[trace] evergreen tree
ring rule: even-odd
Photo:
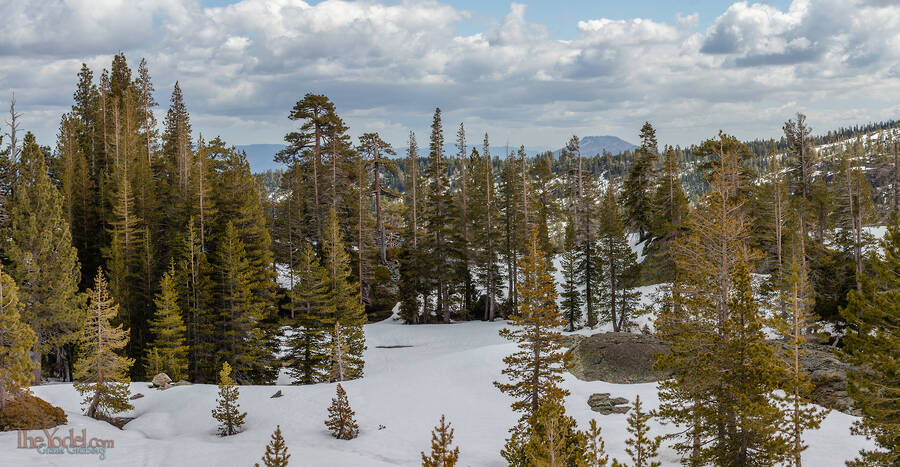
[[[766,341],[763,329],[765,322],[758,308],[750,278],[748,261],[752,261],[744,245],[747,238],[747,224],[740,206],[738,151],[729,150],[717,155],[712,176],[712,187],[697,210],[688,217],[686,234],[675,243],[676,281],[669,289],[666,305],[656,320],[658,336],[670,346],[671,353],[658,357],[657,368],[673,371],[673,377],[660,384],[660,417],[687,427],[675,449],[688,455],[687,462],[693,465],[711,463],[719,465],[771,464],[786,452],[788,442],[778,431],[782,416],[777,403],[770,396],[786,378],[786,367]],[[722,142],[730,137],[721,134]]]
[[[218,337],[216,324],[218,320],[214,306],[214,290],[211,278],[211,268],[194,225],[194,219],[190,218],[184,237],[182,252],[177,271],[179,297],[186,327],[186,334],[189,350],[188,354],[189,372],[191,379],[196,382],[215,381],[216,346]]]
[[[271,357],[255,336],[263,312],[252,297],[250,269],[243,243],[238,236],[233,224],[229,222],[226,226],[223,238],[220,242],[216,265],[219,275],[217,286],[217,300],[220,313],[221,332],[218,353],[220,359],[234,362],[235,379],[240,382],[264,382],[271,379]]]
[[[325,424],[335,438],[345,440],[349,440],[357,437],[359,432],[358,426],[354,418],[355,413],[350,407],[346,392],[339,382],[336,386],[336,396],[332,399],[332,403],[328,410],[329,417]]]
[[[424,186],[418,170],[418,148],[414,132],[410,132],[406,159],[405,222],[406,227],[403,233],[403,246],[399,257],[400,267],[400,281],[398,285],[400,302],[400,314],[407,323],[418,324],[421,308],[419,296],[423,294],[424,282],[422,276],[422,266],[424,258],[419,247],[423,218],[424,204],[422,196],[424,192]]]
[[[224,232],[226,224],[231,222],[238,237],[244,246],[248,268],[248,283],[254,305],[260,308],[263,318],[268,320],[274,312],[275,278],[273,267],[272,241],[267,224],[266,216],[257,180],[251,172],[245,153],[232,149],[217,149],[218,173],[213,190],[213,202],[216,212],[214,223],[218,228],[220,233]],[[213,147],[222,147],[224,143],[214,140],[208,144]]]
[[[586,439],[583,433],[577,430],[575,419],[567,415],[560,400],[549,400],[541,405],[537,411],[531,418],[527,442],[522,450],[528,466],[555,467],[582,466],[586,456]],[[511,452],[508,444],[506,452]]]
[[[457,275],[461,278],[463,301],[462,306],[463,314],[467,316],[473,310],[475,298],[475,290],[472,267],[473,254],[472,247],[472,220],[470,216],[470,200],[471,196],[469,171],[465,129],[464,124],[460,123],[458,131],[456,144],[459,151],[456,160],[459,165],[459,174],[456,181],[456,192],[455,197],[457,201],[453,207],[455,212],[453,218],[458,222],[456,240],[457,244],[453,249],[459,253],[460,258]]]
[[[307,243],[300,252],[295,271],[296,281],[290,295],[292,307],[297,308],[297,316],[292,335],[287,342],[288,354],[291,364],[289,371],[295,384],[311,384],[327,380],[330,370],[330,356],[328,352],[328,323],[333,317],[336,311],[328,307],[328,289],[329,279],[325,270],[315,255],[311,246]]]
[[[587,443],[585,451],[585,458],[584,463],[585,467],[606,467],[609,461],[609,457],[605,451],[605,444],[601,436],[601,428],[597,423],[595,419],[590,420],[589,429],[586,433]]]
[[[36,339],[35,334],[27,324],[21,320],[22,305],[18,300],[18,290],[11,277],[2,271],[2,265],[0,265],[0,412],[5,407],[6,402],[17,397],[21,389],[27,388],[31,379],[32,362],[28,352],[33,346]]]
[[[459,455],[459,447],[453,447],[454,430],[449,422],[444,421],[446,416],[442,415],[439,425],[432,430],[431,452],[428,456],[423,452],[421,453],[422,463],[422,467],[452,467],[456,466]]]
[[[140,350],[145,346],[145,334],[147,321],[142,304],[146,297],[142,296],[140,273],[145,229],[141,226],[142,220],[135,214],[134,201],[131,191],[131,186],[127,176],[127,169],[123,169],[123,175],[118,188],[109,231],[111,243],[106,252],[108,269],[110,273],[110,292],[122,308],[122,322],[128,326],[130,333],[128,355],[136,360],[142,357]]]
[[[59,187],[64,200],[64,212],[71,231],[73,246],[78,250],[79,260],[85,268],[83,272],[92,270],[87,267],[97,267],[95,256],[89,256],[94,250],[97,240],[94,236],[97,220],[95,219],[93,182],[91,177],[89,163],[80,140],[83,123],[72,114],[67,114],[62,117],[57,141],[57,165],[54,169],[60,179]],[[3,156],[0,156],[0,167],[3,163]],[[85,282],[91,278],[82,278],[81,282]],[[0,190],[1,197],[6,190]]]
[[[473,227],[472,235],[473,244],[478,246],[473,253],[474,268],[477,285],[483,290],[484,296],[483,320],[494,320],[497,310],[497,300],[503,279],[498,263],[501,238],[499,228],[500,224],[498,204],[495,200],[495,194],[493,166],[490,154],[488,134],[485,135],[481,154],[473,147],[469,161],[469,165],[472,182],[470,191],[471,195],[470,211]]]
[[[5,250],[11,264],[8,272],[19,286],[19,300],[22,304],[22,319],[30,325],[37,338],[32,350],[33,370],[32,384],[40,384],[42,355],[76,340],[80,323],[71,317],[77,306],[76,297],[80,275],[76,249],[72,247],[70,230],[63,212],[63,199],[49,178],[44,154],[32,134],[28,133],[25,137],[19,163],[20,171],[14,190],[14,196],[9,208],[10,227]]]
[[[641,408],[640,397],[636,396],[631,412],[628,417],[628,422],[627,431],[632,436],[625,442],[628,447],[624,450],[631,458],[633,467],[657,467],[661,466],[661,462],[655,460],[658,455],[658,450],[663,437],[658,436],[654,438],[649,437],[649,427],[647,423],[652,417],[650,414],[642,412]]]
[[[785,438],[790,442],[786,460],[791,466],[798,467],[802,466],[801,453],[807,448],[802,439],[803,432],[810,429],[817,429],[827,413],[827,410],[821,410],[810,404],[808,398],[814,386],[809,380],[800,365],[800,358],[803,351],[801,347],[805,341],[802,332],[810,326],[812,319],[809,312],[812,295],[807,278],[805,257],[802,247],[806,239],[800,239],[801,253],[794,256],[791,266],[791,274],[787,279],[788,295],[785,301],[790,304],[791,312],[790,326],[786,333],[791,345],[791,354],[790,377],[784,389],[787,394],[782,409],[786,414]]]
[[[550,259],[557,250],[551,241],[551,225],[555,223],[559,216],[559,205],[558,198],[555,192],[558,188],[554,180],[553,166],[553,153],[545,153],[537,157],[530,171],[534,194],[533,198],[536,202],[535,219],[541,241],[541,246]]]
[[[641,139],[641,146],[636,150],[634,162],[624,185],[624,203],[627,214],[626,218],[630,220],[630,228],[639,233],[639,237],[642,241],[646,239],[651,227],[651,216],[653,211],[652,198],[652,191],[655,180],[655,166],[658,156],[658,147],[655,130],[649,122],[645,122],[641,129],[640,135]]]
[[[585,325],[592,329],[597,326],[598,322],[599,304],[599,294],[601,293],[600,282],[601,264],[598,256],[597,245],[593,238],[589,238],[586,240],[576,240],[575,253],[577,264],[577,277],[578,281],[583,287],[582,293],[585,310],[586,320]]]
[[[377,133],[366,133],[360,137],[359,155],[371,161],[374,182],[372,191],[375,195],[376,229],[379,240],[380,262],[384,265],[387,261],[385,227],[382,212],[382,196],[396,197],[395,193],[384,186],[382,182],[382,169],[389,174],[396,174],[398,169],[395,163],[386,156],[396,154],[390,144],[383,141]],[[361,183],[368,186],[367,181]]]
[[[645,244],[645,257],[643,272],[651,278],[671,282],[674,269],[674,262],[672,258],[671,245],[682,229],[683,223],[689,211],[688,201],[682,186],[678,159],[676,150],[671,147],[667,147],[664,154],[663,164],[653,201],[654,212],[652,216],[650,234],[653,239],[649,244]]]
[[[326,218],[321,197],[323,189],[323,176],[322,157],[324,140],[330,132],[332,126],[336,124],[336,117],[334,105],[326,96],[308,93],[296,103],[289,115],[290,120],[302,122],[298,130],[285,134],[285,140],[288,144],[287,151],[298,158],[302,158],[312,181],[313,188],[311,204],[313,235],[317,243],[321,242]]]
[[[156,314],[150,323],[150,331],[154,339],[150,344],[150,352],[154,352],[159,362],[158,367],[147,374],[155,374],[159,372],[164,372],[176,381],[186,378],[188,367],[188,347],[185,342],[186,328],[182,316],[175,280],[176,275],[174,262],[171,262],[169,269],[160,281],[160,292],[155,296]]]
[[[450,217],[450,208],[453,202],[447,172],[447,164],[443,152],[444,137],[443,133],[440,108],[436,108],[432,122],[429,149],[429,162],[427,175],[430,182],[426,206],[425,228],[427,232],[425,247],[431,279],[434,284],[436,301],[435,314],[445,322],[450,322],[451,308],[450,300],[451,278],[451,260],[453,253],[451,246],[454,234],[453,223]]]
[[[500,390],[514,398],[512,409],[528,416],[534,415],[545,401],[561,399],[568,393],[557,384],[562,381],[563,355],[561,343],[562,335],[556,330],[566,324],[556,306],[556,292],[552,277],[548,271],[544,254],[540,249],[537,229],[533,227],[528,240],[528,254],[521,260],[522,276],[520,298],[520,313],[511,317],[511,327],[502,329],[500,336],[518,343],[520,350],[504,358],[504,363],[508,366],[501,372],[511,380],[507,383],[494,382]]]
[[[507,291],[507,299],[509,306],[509,313],[516,314],[519,300],[518,291],[518,258],[524,253],[527,234],[522,201],[523,197],[523,181],[520,174],[521,163],[508,154],[506,160],[502,162],[498,191],[498,201],[502,217],[503,242],[502,247],[502,252],[506,265]]]
[[[582,305],[581,292],[578,288],[578,273],[577,252],[573,244],[571,228],[567,228],[567,233],[565,246],[560,259],[560,265],[563,281],[561,285],[562,290],[560,294],[562,298],[561,305],[562,313],[566,320],[568,329],[570,332],[581,326],[582,312]]]
[[[219,373],[217,404],[216,408],[211,411],[213,418],[219,422],[218,433],[219,436],[230,436],[238,433],[242,431],[246,412],[241,413],[239,403],[238,405],[239,390],[235,382],[231,377],[231,366],[225,360]]]
[[[851,361],[861,369],[848,374],[848,391],[862,412],[863,418],[854,425],[853,431],[875,441],[876,449],[861,451],[859,458],[849,465],[866,466],[896,465],[900,460],[900,402],[900,365],[896,357],[900,352],[900,333],[898,329],[898,304],[900,297],[897,277],[900,270],[900,229],[894,221],[889,227],[881,243],[883,253],[870,258],[869,273],[864,277],[861,290],[852,290],[848,296],[848,304],[841,313],[853,330],[845,336],[845,351]]]
[[[341,381],[358,378],[363,375],[364,361],[362,356],[366,347],[363,326],[366,322],[365,310],[360,302],[358,291],[350,281],[349,257],[345,250],[335,212],[331,209],[323,235],[324,265],[328,279],[327,309],[331,310],[334,314],[331,322],[335,323],[331,346],[337,346],[342,358],[341,362],[346,364],[339,372],[335,373],[337,363],[332,357],[332,380]],[[346,346],[346,352],[341,348]],[[331,349],[334,356],[335,349]]]
[[[281,432],[279,424],[271,436],[271,441],[266,447],[265,455],[261,458],[266,467],[287,467],[290,456]],[[258,463],[254,466],[259,467]]]
[[[102,269],[99,269],[95,280],[94,289],[89,292],[90,299],[86,310],[87,322],[81,338],[79,357],[75,364],[75,387],[85,398],[83,403],[87,404],[86,415],[95,418],[100,418],[133,408],[129,401],[129,383],[128,372],[134,361],[117,353],[124,349],[128,340],[128,332],[120,325],[113,327],[110,323],[117,319],[118,306],[110,296]]]
[[[600,262],[600,271],[598,276],[603,287],[600,289],[598,305],[599,315],[611,323],[614,332],[628,331],[633,320],[641,311],[637,309],[640,293],[634,288],[638,275],[638,266],[635,253],[631,250],[626,237],[614,189],[611,183],[607,185],[606,194],[600,208],[599,242],[597,248],[598,256],[602,258]]]

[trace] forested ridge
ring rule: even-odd
[[[580,433],[562,405],[565,392],[558,387],[564,363],[560,331],[607,326],[613,331],[654,333],[673,349],[656,364],[674,375],[661,384],[659,417],[686,428],[672,442],[690,465],[799,465],[802,431],[817,427],[822,414],[803,408],[809,387],[804,373],[779,359],[766,334],[775,333],[797,353],[805,340],[827,343],[863,370],[852,375],[849,389],[865,415],[856,429],[876,440],[880,450],[861,453],[860,465],[890,465],[898,460],[898,309],[895,284],[900,261],[900,131],[895,120],[814,134],[803,113],[789,117],[778,140],[742,142],[725,131],[687,148],[660,145],[650,121],[641,126],[639,148],[619,154],[582,154],[579,136],[572,136],[557,158],[551,151],[530,158],[522,145],[496,155],[488,134],[470,134],[462,122],[447,123],[436,107],[428,135],[410,134],[400,154],[376,132],[351,131],[328,96],[309,92],[284,112],[293,126],[275,159],[284,169],[253,175],[246,157],[222,137],[195,132],[180,84],[175,83],[163,122],[155,119],[155,88],[145,59],[133,70],[121,53],[100,73],[84,65],[76,78],[71,111],[62,116],[55,146],[42,146],[20,123],[13,103],[0,157],[0,313],[1,344],[11,349],[0,374],[0,405],[19,389],[48,380],[77,381],[89,405],[88,413],[127,409],[121,383],[150,379],[159,372],[194,382],[220,382],[227,395],[234,384],[271,384],[285,367],[296,385],[347,381],[364,376],[365,324],[393,315],[411,325],[510,319],[501,335],[520,344],[497,387],[517,400],[512,409],[522,414],[502,454],[511,465],[535,465],[537,459],[557,459],[548,465],[603,465],[599,429]],[[635,465],[653,458],[660,442],[644,438],[646,418],[637,401],[633,412]],[[640,301],[639,286],[662,283],[663,294],[650,306]],[[353,415],[339,393],[335,413]],[[886,225],[887,235],[878,243],[870,228]],[[637,317],[653,315],[652,327],[637,328]]]

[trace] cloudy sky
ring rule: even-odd
[[[6,109],[10,93],[15,92],[25,128],[35,131],[42,144],[53,144],[60,115],[69,109],[78,71],[83,61],[98,72],[110,63],[113,54],[122,50],[135,68],[141,57],[148,59],[163,114],[174,82],[180,80],[196,131],[221,136],[233,144],[277,143],[292,124],[286,117],[294,102],[307,91],[331,96],[354,135],[376,130],[399,147],[412,129],[424,140],[435,105],[444,110],[448,140],[460,120],[473,132],[489,132],[494,143],[559,148],[569,135],[616,135],[633,142],[644,119],[655,123],[662,143],[687,145],[714,135],[721,128],[742,138],[778,136],[781,123],[798,110],[807,114],[814,130],[826,131],[839,126],[900,117],[900,2],[889,0],[771,0],[761,3],[713,1],[536,1],[516,3],[481,0],[437,1],[163,0],[0,0],[0,104]]]

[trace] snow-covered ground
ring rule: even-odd
[[[323,424],[334,389],[333,383],[304,386],[241,386],[239,403],[248,414],[244,433],[226,438],[217,437],[210,411],[214,406],[217,389],[214,385],[179,386],[163,391],[148,388],[146,383],[134,383],[131,390],[146,395],[135,401],[134,420],[122,429],[81,416],[78,393],[68,383],[35,387],[35,394],[66,410],[70,422],[56,433],[85,429],[89,437],[115,440],[115,447],[106,450],[106,460],[101,463],[96,455],[70,454],[43,455],[29,449],[17,449],[17,432],[0,433],[0,466],[87,465],[144,466],[248,466],[259,461],[272,430],[280,425],[292,456],[291,465],[327,466],[420,466],[419,452],[430,447],[430,431],[444,413],[457,432],[455,439],[461,449],[460,466],[504,466],[499,454],[508,430],[518,418],[509,408],[510,400],[493,386],[503,366],[501,359],[516,347],[496,334],[505,323],[470,322],[448,325],[408,326],[389,320],[367,326],[366,377],[344,384],[361,428],[360,438],[349,441],[332,439]],[[601,424],[607,448],[614,457],[625,459],[625,415],[602,416],[591,411],[586,402],[591,393],[606,392],[632,400],[637,394],[649,409],[658,406],[656,384],[623,385],[580,381],[567,373],[564,386],[572,392],[565,405],[583,429],[593,417]],[[819,430],[805,435],[810,447],[804,454],[805,465],[839,466],[869,444],[862,438],[849,435],[854,417],[832,411]],[[678,466],[678,458],[670,447],[662,449],[663,466]],[[673,429],[653,422],[654,431],[660,435]],[[408,345],[412,347],[385,349],[378,346]],[[280,388],[284,397],[269,398]]]

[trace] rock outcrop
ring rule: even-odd
[[[620,332],[595,334],[579,340],[568,353],[571,357],[568,368],[570,372],[581,380],[590,381],[603,381],[620,384],[655,382],[666,377],[667,373],[655,371],[652,367],[658,354],[668,352],[668,347],[652,336]]]
[[[587,381],[603,381],[621,384],[654,382],[668,377],[665,372],[656,371],[652,368],[657,355],[668,352],[668,347],[653,335],[624,333],[601,333],[586,337],[570,339],[571,348],[568,352],[569,359],[568,370],[579,379]],[[847,373],[853,367],[838,358],[829,346],[811,343],[803,344],[803,352],[800,362],[814,386],[810,399],[818,405],[854,415],[859,414],[847,392]],[[791,347],[783,341],[772,341],[786,361],[791,361]]]
[[[590,396],[587,402],[593,411],[606,415],[615,413],[622,414],[626,413],[631,408],[627,405],[629,402],[626,398],[620,397],[611,398],[609,393],[595,393]]]

